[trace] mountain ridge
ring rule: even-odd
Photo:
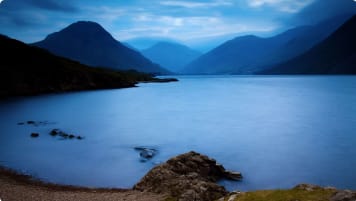
[[[170,72],[153,63],[138,52],[127,47],[112,37],[112,35],[108,32],[98,23],[89,21],[79,21],[74,23],[73,23],[61,30],[48,35],[44,40],[31,44],[31,45],[43,48],[48,50],[54,54],[74,60],[78,61],[84,64],[92,66],[103,67],[119,70],[135,70],[148,73],[161,74],[166,74]]]
[[[356,41],[355,37],[356,33],[356,15],[355,15],[347,21],[337,30],[327,38],[303,54],[290,60],[271,67],[263,71],[259,72],[259,74],[356,74]]]
[[[30,46],[24,43],[0,34],[0,51],[3,53],[0,61],[0,98],[15,96],[37,95],[37,94],[87,90],[96,89],[106,89],[119,88],[134,87],[137,82],[156,80],[149,75],[131,71],[121,72],[100,68],[93,68],[75,61],[70,60],[66,58],[57,56],[44,49],[38,47]]]
[[[145,57],[150,59],[152,61],[173,72],[177,72],[181,70],[187,64],[201,55],[201,53],[192,49],[185,45],[177,43],[162,41],[155,44],[149,48],[142,50],[141,52]]]
[[[226,42],[188,64],[182,71],[183,74],[253,74],[274,65],[288,60],[303,53],[308,50],[331,34],[344,22],[352,15],[346,14],[340,16],[336,16],[312,26],[304,26],[293,28],[272,37],[264,38],[252,35],[241,36],[232,39]]]

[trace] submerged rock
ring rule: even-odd
[[[35,138],[39,137],[39,133],[31,133],[31,135],[30,136],[34,138]]]
[[[141,181],[134,186],[134,189],[144,191],[169,194],[171,196],[181,201],[191,201],[189,200],[206,201],[215,200],[226,195],[228,193],[225,188],[214,183],[220,179],[226,178],[227,172],[223,166],[219,164],[217,164],[215,160],[208,157],[192,151],[193,152],[186,153],[173,158],[162,164],[155,167],[141,179]]]
[[[79,136],[77,136],[73,134],[69,134],[61,130],[56,128],[57,129],[52,129],[49,134],[54,137],[57,136],[63,137],[61,138],[64,139],[75,139],[75,138],[79,140],[82,140],[83,138],[84,137],[77,135]]]
[[[54,122],[42,121],[37,121],[29,120],[25,122],[20,122],[16,124],[19,125],[26,125],[24,124],[35,126],[35,127],[40,126],[45,126],[49,124],[55,124]]]
[[[34,121],[27,121],[27,124],[33,125],[37,122]]]
[[[157,154],[158,150],[154,148],[144,147],[135,147],[134,149],[137,151],[139,151],[139,156],[140,154],[141,160],[139,161],[143,162],[147,162],[146,161],[152,158]]]
[[[53,129],[50,133],[50,135],[55,136],[59,135],[61,131],[58,129]]]

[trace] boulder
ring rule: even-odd
[[[223,166],[216,163],[216,161],[206,156],[192,151],[175,157],[169,160],[165,163],[159,165],[154,168],[142,178],[140,182],[135,185],[133,189],[144,191],[167,194],[180,201],[186,201],[190,200],[205,201],[215,200],[224,196],[228,193],[225,188],[214,183],[220,179],[225,178],[227,172]]]

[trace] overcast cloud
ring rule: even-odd
[[[356,13],[356,3],[352,0],[233,0],[211,0],[207,1],[179,0],[132,0],[128,1],[108,0],[78,0],[66,1],[44,0],[5,0],[0,3],[0,33],[27,42],[34,42],[42,39],[51,32],[57,31],[78,20],[96,21],[109,31],[117,39],[121,41],[139,37],[160,37],[171,38],[175,40],[190,43],[227,36],[233,36],[245,34],[270,35],[292,27],[304,24],[312,24],[335,15],[346,13]]]

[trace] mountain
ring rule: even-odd
[[[326,39],[315,46],[305,53],[290,60],[272,67],[259,73],[264,74],[356,74],[356,15],[355,15],[336,31]]]
[[[268,67],[288,60],[303,53],[327,37],[341,25],[351,15],[343,15],[341,16],[334,17],[313,26],[303,26],[294,28],[286,31],[273,37],[263,38],[251,35],[238,37],[226,42],[209,52],[203,55],[186,66],[182,72],[186,74],[252,74]]]
[[[36,47],[30,46],[19,41],[0,35],[0,50],[1,54],[0,65],[0,98],[23,95],[32,95],[44,93],[94,89],[115,88],[132,87],[139,81],[148,81],[156,79],[148,75],[131,71],[125,72],[120,72],[99,68],[93,68],[68,59],[56,56],[46,50]]]
[[[138,38],[134,38],[124,41],[124,42],[135,49],[140,50],[148,49],[157,43],[161,42],[178,43],[180,43],[179,42],[171,38],[163,37],[136,37]]]
[[[169,72],[153,63],[144,57],[138,52],[131,49],[122,44],[113,38],[105,29],[95,22],[84,21],[80,21],[70,25],[62,30],[49,35],[43,40],[32,45],[46,49],[54,54],[75,60],[87,65],[122,70],[127,70],[132,69],[143,72],[160,74]]]
[[[201,53],[181,44],[169,42],[160,42],[147,49],[141,51],[141,52],[145,57],[150,59],[152,61],[173,72],[177,72],[179,71],[186,65],[201,55]]]

